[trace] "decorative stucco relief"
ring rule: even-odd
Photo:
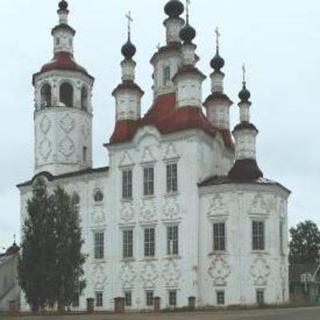
[[[259,286],[266,286],[267,284],[268,278],[271,272],[271,269],[267,262],[265,258],[261,257],[257,257],[253,262],[253,263],[250,268],[250,274],[254,282],[254,285]]]
[[[119,274],[122,283],[122,287],[125,288],[130,288],[134,287],[134,282],[137,276],[137,274],[133,263],[122,263],[120,271],[120,276]]]
[[[50,140],[46,137],[40,142],[39,149],[39,150],[41,157],[44,159],[42,160],[47,160],[51,154],[52,152],[52,144]]]
[[[181,277],[182,273],[180,269],[176,260],[168,260],[164,265],[162,271],[162,278],[164,282],[167,287],[179,287],[179,281]]]
[[[105,222],[105,214],[102,206],[97,205],[96,207],[95,205],[92,216],[92,220],[94,224],[100,224],[104,222]]]
[[[75,126],[75,120],[68,114],[67,114],[61,119],[59,124],[61,129],[66,133],[69,133],[74,130]]]
[[[73,141],[70,137],[66,136],[63,140],[60,141],[59,146],[59,152],[63,155],[68,158],[69,157],[75,152],[75,145]]]
[[[134,207],[132,203],[133,202],[124,202],[122,205],[120,212],[120,217],[122,221],[127,222],[131,222],[133,221],[135,216]]]
[[[269,214],[269,211],[270,209],[268,205],[266,200],[264,199],[263,195],[259,194],[255,196],[252,202],[250,209],[250,214]]]
[[[85,120],[81,127],[81,132],[82,136],[86,139],[89,137],[90,133],[90,125],[88,121],[86,120]]]
[[[151,221],[155,219],[156,217],[157,212],[156,211],[156,207],[154,199],[146,199],[142,201],[140,211],[141,217],[140,215],[141,220],[146,221]]]
[[[211,199],[207,214],[209,217],[216,216],[225,216],[229,214],[228,209],[228,204],[226,200],[224,195],[220,193],[216,193]]]
[[[151,262],[148,262],[143,265],[142,266],[140,272],[140,277],[142,281],[145,288],[150,288],[155,287],[156,283],[156,281],[158,278],[158,272],[155,263]]]
[[[168,144],[167,144],[164,155],[164,160],[176,159],[180,157],[174,144],[172,143]]]
[[[142,163],[146,163],[155,162],[156,160],[156,159],[152,152],[151,147],[146,147],[143,152],[143,154],[141,160]]]
[[[168,197],[164,199],[163,208],[163,215],[165,219],[172,220],[181,218],[181,211],[179,203],[176,197]]]
[[[40,129],[42,133],[46,135],[49,131],[51,127],[51,121],[48,116],[45,116],[41,119],[40,124]]]
[[[92,272],[92,277],[94,285],[95,290],[99,290],[103,291],[105,287],[107,280],[106,267],[104,264],[100,263],[96,263],[93,267]]]
[[[280,200],[279,208],[279,212],[281,216],[281,217],[285,218],[287,215],[287,202],[283,199]]]
[[[227,279],[231,272],[231,269],[224,256],[217,256],[213,257],[210,263],[208,268],[208,272],[209,276],[213,279],[213,286],[226,286],[227,284]]]
[[[134,164],[134,162],[130,154],[128,154],[130,153],[126,151],[122,153],[121,159],[119,165],[120,167],[133,166]]]

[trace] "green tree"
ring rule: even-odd
[[[290,229],[291,240],[290,243],[290,263],[313,263],[317,262],[319,258],[320,242],[320,232],[318,226],[314,222],[310,221],[300,222],[296,227]]]
[[[83,265],[85,261],[85,257],[81,252],[83,241],[81,237],[80,221],[78,211],[77,201],[66,193],[64,189],[58,186],[50,196],[48,193],[44,179],[38,177],[33,186],[33,194],[27,205],[27,216],[24,223],[22,245],[22,253],[19,264],[19,277],[21,286],[26,296],[27,301],[35,312],[48,307],[58,306],[59,311],[63,311],[85,287],[85,282],[81,279],[83,275]]]
[[[38,311],[45,308],[47,303],[48,290],[50,286],[50,278],[49,280],[51,266],[53,262],[53,258],[48,254],[52,245],[50,241],[50,236],[52,233],[53,221],[49,211],[50,207],[50,202],[49,197],[44,179],[39,178],[33,183],[32,198],[27,203],[27,216],[24,222],[23,231],[23,237],[21,247],[21,254],[18,268],[20,285],[24,292],[28,303],[31,307],[33,311]]]
[[[56,259],[54,280],[55,290],[55,302],[57,302],[59,310],[62,311],[74,301],[75,297],[81,293],[85,286],[85,281],[81,279],[84,273],[83,270],[83,265],[85,261],[85,256],[81,253],[81,249],[83,242],[81,235],[80,222],[77,203],[77,197],[74,198],[69,196],[64,189],[58,186],[50,198],[53,204],[52,211],[55,222],[55,255]]]

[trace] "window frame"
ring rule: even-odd
[[[175,256],[179,255],[179,225],[168,225],[166,229],[167,235],[167,255],[170,256]],[[172,246],[171,244],[172,242]]]
[[[96,304],[95,302],[96,307],[100,308],[103,307],[104,301],[103,302],[104,298],[104,292],[102,291],[95,291],[95,300]]]
[[[265,251],[266,249],[266,236],[265,238],[266,230],[266,225],[265,220],[257,219],[253,219],[251,225],[251,229],[252,239],[251,237],[252,245],[252,250],[255,251]],[[261,226],[262,224],[262,228],[261,230]]]
[[[216,293],[216,301],[217,305],[225,305],[225,291],[223,290],[217,290]]]
[[[173,194],[178,192],[178,163],[176,162],[168,162],[170,163],[166,163],[166,190],[167,194]]]
[[[105,258],[105,232],[100,230],[101,231],[97,230],[98,231],[94,231],[94,259],[97,260],[101,260]],[[97,238],[97,236],[100,236],[100,239]]]
[[[133,196],[133,182],[132,184],[133,178],[133,172],[132,168],[123,168],[122,171],[122,199],[127,200],[132,200]]]
[[[149,258],[154,258],[156,253],[156,228],[154,227],[145,227],[143,231],[144,233],[144,257]]]
[[[263,289],[256,289],[256,304],[261,305],[265,304],[265,290]]]
[[[125,306],[128,307],[132,307],[132,292],[131,290],[128,290],[124,291],[125,302]]]
[[[143,192],[144,196],[153,196],[154,194],[154,181],[155,173],[154,166],[146,166],[144,167],[143,168]]]
[[[171,83],[172,79],[171,81],[171,66],[169,65],[165,65],[164,67],[163,65],[162,73],[163,77],[162,78],[162,84],[164,87],[168,87]]]
[[[173,308],[177,307],[177,290],[175,289],[173,289],[168,291],[168,302],[170,307],[175,307]]]
[[[129,259],[134,257],[134,230],[132,229],[126,229],[122,230],[122,255],[123,259]],[[131,236],[128,235],[131,233]]]
[[[212,225],[212,248],[213,252],[225,252],[227,247],[227,241],[226,222],[224,221],[214,221]],[[221,226],[223,226],[223,232],[220,231],[222,231]]]
[[[145,293],[145,298],[146,298],[145,302],[147,307],[152,307],[154,304],[154,291],[152,290],[146,290]]]

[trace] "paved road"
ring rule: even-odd
[[[86,315],[69,316],[33,317],[12,318],[12,320],[20,319],[21,320],[320,320],[320,307],[318,308],[304,308],[286,309],[239,311],[211,312],[178,313],[167,313],[155,314],[151,313],[147,314],[126,314],[120,315],[102,314],[90,316]],[[0,320],[11,320],[11,318],[0,316]]]

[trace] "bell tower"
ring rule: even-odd
[[[76,32],[68,23],[68,3],[63,0],[59,4],[58,12],[59,22],[52,30],[53,42],[53,58],[49,63],[44,65],[39,72],[33,75],[33,83],[35,95],[34,123],[35,141],[35,174],[46,171],[54,175],[58,175],[81,170],[92,167],[92,105],[91,98],[94,79],[84,68],[77,64],[74,58],[73,40]]]

